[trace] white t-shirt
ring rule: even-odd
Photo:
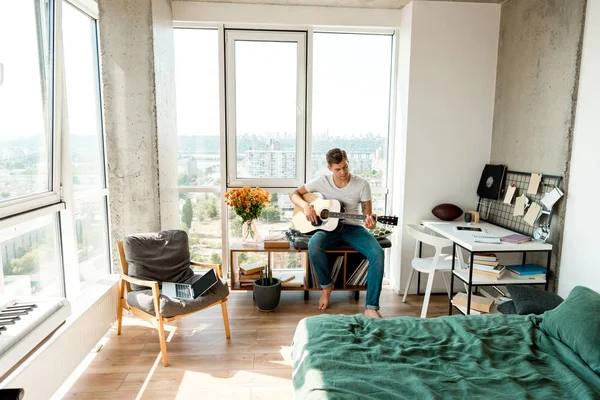
[[[360,203],[372,200],[371,189],[369,183],[363,178],[357,175],[351,174],[349,183],[345,187],[340,188],[335,185],[333,175],[329,174],[318,177],[308,182],[304,185],[308,192],[317,192],[322,194],[325,199],[334,199],[340,201],[346,213],[353,214],[362,214]],[[351,219],[346,219],[343,223],[348,224],[362,225],[364,221]]]

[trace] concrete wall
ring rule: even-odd
[[[116,241],[131,233],[159,231],[161,227],[161,209],[158,147],[163,144],[169,154],[172,150],[162,132],[177,135],[170,117],[175,111],[172,89],[169,85],[169,70],[172,66],[172,59],[159,60],[155,67],[155,52],[159,58],[168,54],[169,38],[167,21],[170,17],[170,5],[167,0],[101,0],[99,4],[99,25],[103,88],[110,204],[111,238]],[[116,271],[120,269],[116,247],[113,252],[113,265]],[[157,22],[155,27],[153,11],[157,13]]]
[[[491,153],[491,164],[506,164],[510,170],[543,173],[568,177],[571,142],[573,127],[580,46],[583,24],[585,0],[533,0],[521,1],[511,0],[502,5],[494,124]],[[555,207],[550,240],[555,246],[553,268],[556,272],[557,261],[560,257],[565,205],[564,199]],[[565,179],[564,188],[569,184]]]
[[[561,273],[558,289],[559,295],[566,297],[575,285],[584,285],[600,292],[600,271],[596,254],[598,246],[597,228],[600,224],[600,215],[597,211],[599,191],[596,184],[600,170],[600,163],[597,153],[600,146],[600,136],[598,132],[600,125],[600,118],[598,96],[600,92],[600,0],[588,0],[582,52],[576,115],[574,129],[571,163],[569,179],[569,194],[567,203],[561,263]]]
[[[489,161],[491,144],[500,13],[500,4],[484,4],[422,1],[412,3],[410,58],[400,60],[399,70],[409,70],[407,99],[398,99],[401,114],[406,113],[406,121],[398,125],[401,130],[406,123],[406,132],[396,132],[397,137],[405,137],[406,151],[403,200],[394,196],[394,209],[403,204],[400,212],[402,225],[418,223],[423,219],[432,219],[431,209],[438,204],[447,202],[456,204],[466,210],[476,206],[476,187],[482,166]],[[401,251],[401,282],[394,281],[392,286],[396,290],[403,286],[409,271],[414,249],[414,239],[400,233],[394,251]],[[392,262],[390,275],[395,277],[399,264]]]
[[[174,47],[173,30],[173,18],[170,0],[152,0],[153,33],[156,100],[157,137],[159,163],[159,188],[161,229],[180,229],[179,204],[177,188],[178,183],[177,164],[177,136],[175,82]]]

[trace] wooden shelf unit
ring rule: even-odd
[[[300,250],[296,249],[291,245],[287,248],[269,248],[265,249],[262,243],[251,245],[239,243],[233,243],[230,247],[230,284],[231,290],[252,290],[252,285],[241,286],[237,279],[239,272],[238,258],[236,253],[254,252],[267,254],[267,263],[272,264],[272,253],[303,253],[305,258],[304,269],[302,272],[304,275],[304,287],[282,287],[282,291],[305,291],[305,299],[310,291],[321,291],[322,289],[317,287],[313,287],[310,270],[311,267],[307,249]],[[328,259],[328,264],[331,268],[336,259],[340,255],[344,257],[341,269],[334,286],[334,291],[351,291],[355,292],[355,297],[358,297],[358,292],[367,290],[366,286],[347,286],[346,283],[348,279],[360,263],[360,261],[366,258],[355,250],[349,249],[333,249],[326,251]],[[290,273],[296,271],[292,269]]]

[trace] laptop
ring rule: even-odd
[[[161,293],[169,297],[189,300],[193,300],[202,295],[218,282],[218,278],[213,268],[211,269],[203,275],[196,274],[184,282],[180,283],[168,282],[163,282],[162,285]]]

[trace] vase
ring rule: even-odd
[[[275,310],[280,302],[281,290],[281,282],[278,278],[273,278],[271,283],[264,286],[261,285],[261,279],[256,280],[253,284],[253,293],[257,308],[261,311],[265,311],[267,312]]]
[[[245,243],[257,243],[259,239],[258,231],[256,225],[253,220],[249,220],[244,222],[242,226],[242,241]]]

